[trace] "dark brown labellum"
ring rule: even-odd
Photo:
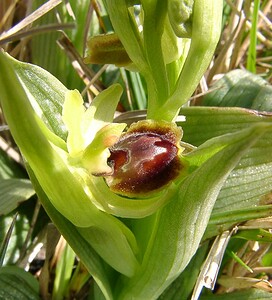
[[[159,189],[164,186],[176,177],[180,172],[182,168],[181,162],[178,154],[180,150],[179,144],[181,136],[181,129],[174,124],[161,122],[149,121],[140,121],[129,129],[114,146],[109,149],[111,154],[108,160],[108,164],[112,167],[113,171],[112,175],[106,178],[108,184],[113,192],[128,196],[141,196],[155,190]]]

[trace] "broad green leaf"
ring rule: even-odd
[[[219,234],[223,231],[233,227],[236,224],[247,221],[261,218],[270,217],[272,213],[272,205],[250,205],[250,201],[248,201],[248,207],[242,207],[241,209],[237,209],[231,210],[231,209],[223,211],[219,213],[212,213],[208,226],[203,239],[207,239]],[[227,201],[227,197],[225,200]]]
[[[67,89],[61,82],[48,72],[41,68],[35,65],[18,61],[9,56],[9,62],[14,69],[22,85],[30,100],[32,100],[32,105],[36,113],[45,123],[50,130],[63,139],[66,140],[67,135],[67,131],[62,119],[62,107],[64,100],[64,96]]]
[[[207,94],[203,99],[202,105],[207,106],[234,107],[241,107],[253,109],[260,111],[272,111],[272,86],[268,84],[268,82],[258,75],[256,75],[244,70],[233,70],[225,75],[215,83],[211,88],[215,90]]]
[[[37,279],[29,273],[18,267],[13,266],[11,267],[4,267],[0,268],[0,299],[28,300],[40,300],[39,291],[39,285]]]
[[[11,178],[13,179],[8,179],[0,180],[0,216],[3,215],[10,213],[13,210],[21,203],[27,200],[32,196],[36,193],[35,192],[30,181],[26,179],[19,179]]]
[[[169,300],[169,299],[173,300],[190,299],[190,295],[191,295],[197,279],[201,266],[206,258],[207,252],[209,249],[209,242],[206,242],[200,247],[188,265],[185,269],[175,281],[160,295],[159,300]]]
[[[259,140],[241,159],[239,165],[231,172],[218,196],[211,218],[213,226],[209,227],[207,237],[215,235],[223,228],[228,228],[233,224],[253,218],[264,217],[271,214],[271,207],[265,205],[270,204],[272,184],[272,142],[272,133],[267,131]],[[207,140],[220,135],[237,131],[250,126],[259,122],[271,123],[272,117],[271,113],[262,113],[255,111],[238,108],[222,108],[192,107],[187,109],[183,109],[182,113],[186,116],[186,122],[181,124],[184,131],[184,140],[194,145],[198,146]]]
[[[205,107],[190,107],[188,108],[182,108],[180,113],[186,117],[186,122],[180,122],[179,125],[182,126],[184,132],[183,137],[183,141],[187,142],[195,146],[198,146],[210,139],[214,137],[233,132],[243,129],[257,122],[272,122],[272,113],[260,112],[241,108]]]
[[[252,289],[247,289],[235,292],[222,294],[216,294],[204,295],[200,297],[200,300],[260,300],[271,299],[271,293],[262,290],[256,289],[250,288]]]
[[[46,211],[60,232],[75,252],[80,258],[83,263],[86,267],[102,291],[105,296],[107,300],[113,299],[109,279],[105,269],[105,264],[101,258],[89,243],[79,234],[76,226],[66,219],[63,215],[59,213],[51,203],[47,196],[42,189],[33,172],[27,164],[28,172],[34,187]]]
[[[227,177],[248,149],[268,130],[272,130],[272,124],[268,125],[264,123],[259,123],[244,130],[228,135],[227,140],[224,136],[217,139],[222,138],[225,143],[224,147],[207,160],[204,156],[204,163],[187,177],[181,184],[177,196],[160,211],[157,214],[153,228],[140,270],[131,280],[127,280],[120,291],[120,299],[125,299],[129,295],[137,299],[146,299],[158,297],[163,290],[182,272],[196,251],[207,226],[215,201]],[[139,220],[139,226],[141,226],[141,220]],[[160,273],[160,278],[156,275]],[[144,230],[142,235],[145,235]]]

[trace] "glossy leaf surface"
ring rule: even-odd
[[[232,107],[241,107],[253,109],[260,111],[266,111],[268,112],[272,110],[272,89],[271,85],[260,76],[256,75],[244,70],[233,70],[225,75],[212,86],[213,91],[205,96],[202,102],[202,105],[207,106]]]

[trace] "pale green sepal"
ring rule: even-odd
[[[70,156],[74,158],[80,157],[85,149],[93,142],[96,137],[96,134],[105,126],[113,120],[114,114],[119,100],[122,93],[122,88],[119,84],[115,84],[102,92],[95,98],[88,109],[85,109],[83,100],[80,94],[77,90],[65,92],[65,101],[63,107],[63,120],[67,128],[68,132],[67,145]],[[118,135],[122,134],[119,131]],[[108,147],[112,145],[111,143]]]
[[[105,126],[98,131],[94,139],[91,143],[85,150],[82,157],[82,162],[84,167],[92,174],[97,175],[101,175],[108,174],[112,173],[112,168],[107,164],[107,160],[110,155],[110,152],[108,148],[118,141],[122,132],[127,125],[122,123],[118,124],[119,123],[113,123]]]
[[[177,37],[173,31],[173,30],[170,24],[169,19],[170,18],[166,17],[164,31],[162,35],[162,45],[163,57],[166,64],[168,64],[176,60],[178,60],[183,53],[184,44],[184,40]]]
[[[115,111],[123,91],[122,86],[119,84],[113,84],[105,90],[103,91],[97,96],[96,97],[91,104],[92,105],[90,106],[95,108],[94,114],[93,116],[96,121],[111,122],[113,121]]]
[[[81,128],[81,122],[83,118],[85,111],[83,104],[83,100],[80,94],[76,89],[72,91],[67,91],[65,95],[65,100],[63,106],[62,118],[66,126],[69,133],[67,139],[67,147],[70,155],[75,156],[79,153],[84,149],[84,140]]]

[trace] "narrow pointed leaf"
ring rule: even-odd
[[[267,204],[270,204],[272,184],[272,133],[269,131],[261,136],[258,142],[242,157],[238,166],[233,169],[220,192],[212,213],[211,222],[206,237],[210,237],[218,234],[220,230],[229,228],[233,224],[254,218],[269,216],[271,213],[271,207]],[[182,123],[185,141],[197,146],[214,137],[233,132],[246,128],[258,122],[264,122],[268,124],[272,123],[272,117],[271,113],[260,112],[239,108],[224,108],[193,107],[182,110],[186,118],[186,122]],[[199,150],[204,146],[203,144]]]
[[[54,208],[47,196],[42,189],[33,172],[27,164],[28,172],[30,176],[31,180],[36,191],[43,204],[43,206],[51,219],[72,248],[79,257],[101,289],[106,299],[108,300],[112,299],[112,294],[110,284],[105,270],[103,261],[97,253],[83,237],[79,234],[76,226],[69,221]]]
[[[249,288],[251,289],[247,289],[235,292],[222,294],[217,294],[205,295],[201,296],[200,300],[260,300],[271,299],[271,294],[270,292],[262,291],[264,290]]]
[[[154,236],[150,237],[150,241],[140,271],[129,281],[127,281],[120,293],[120,299],[124,299],[129,295],[133,295],[134,299],[146,299],[159,296],[162,291],[179,275],[189,262],[196,251],[207,226],[215,201],[226,179],[248,148],[254,144],[265,131],[269,129],[269,125],[261,123],[237,133],[231,134],[226,142],[225,147],[205,162],[189,176],[184,180],[180,187],[177,197],[173,197],[172,201],[158,213],[158,224],[153,232]]]

